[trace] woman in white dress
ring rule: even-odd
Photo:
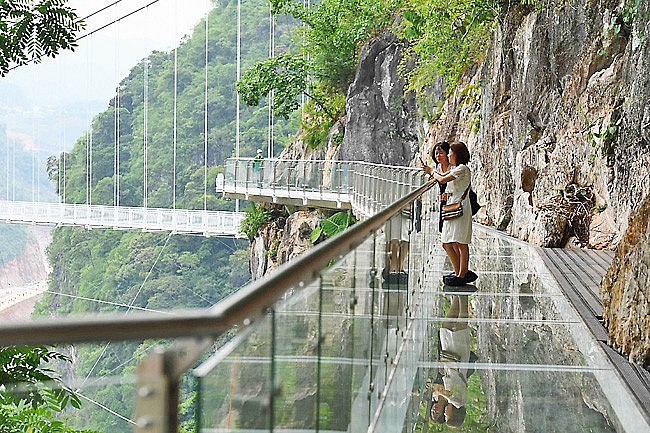
[[[472,217],[470,201],[468,194],[471,181],[471,172],[467,164],[470,158],[469,152],[465,144],[461,142],[455,142],[450,145],[449,160],[452,166],[448,173],[433,172],[433,176],[439,183],[447,185],[445,192],[448,194],[447,205],[462,201],[463,213],[460,217],[444,221],[441,234],[441,242],[453,266],[454,273],[444,277],[444,283],[453,286],[461,286],[476,280],[478,275],[468,269],[469,261],[469,246],[472,236]]]

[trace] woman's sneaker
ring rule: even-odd
[[[445,281],[446,284],[450,286],[463,286],[467,283],[466,282],[465,278],[459,277],[455,275]]]
[[[453,272],[448,273],[450,274],[443,275],[443,283],[446,284],[447,284],[448,280],[456,275],[455,274],[454,272]]]
[[[464,279],[466,283],[470,283],[476,281],[478,277],[477,274],[470,270],[468,270],[465,275]]]

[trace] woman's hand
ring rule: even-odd
[[[443,193],[442,195],[441,193],[440,199],[441,201],[445,201],[446,202],[449,198],[449,194],[447,193]]]
[[[430,175],[433,173],[433,169],[425,163],[421,156],[419,156],[419,159],[422,166],[423,171],[428,174]]]

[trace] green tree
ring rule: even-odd
[[[75,33],[84,27],[83,21],[79,19],[73,9],[65,5],[68,0],[32,0],[18,1],[0,0],[0,76],[4,76],[13,66],[19,66],[32,62],[37,63],[41,61],[43,57],[53,57],[63,49],[75,50],[76,44]]]
[[[413,53],[415,54],[416,66],[409,75],[409,84],[412,89],[418,91],[424,88],[438,76],[443,77],[450,87],[455,86],[468,67],[481,58],[502,11],[502,2],[495,0],[408,0],[404,5],[401,35],[411,41]],[[512,5],[532,3],[527,0],[520,0]]]
[[[236,86],[245,104],[254,106],[269,94],[273,94],[273,107],[277,115],[287,118],[299,105],[299,96],[303,94],[310,98],[301,121],[301,128],[306,141],[312,149],[323,143],[329,129],[337,119],[345,114],[344,95],[354,76],[360,48],[364,42],[390,25],[400,0],[324,0],[307,8],[302,1],[286,0],[271,0],[274,14],[288,14],[306,25],[298,30],[297,44],[288,52],[259,62],[246,71]]]
[[[71,390],[63,385],[60,379],[51,368],[42,366],[45,363],[56,361],[69,362],[66,356],[42,346],[35,347],[5,347],[0,349],[0,382],[3,386],[0,392],[0,433],[22,433],[27,431],[35,433],[82,433],[82,431],[72,429],[59,419],[62,412],[69,406],[76,409],[81,408],[81,402],[78,396]],[[47,387],[46,383],[55,383],[56,388]]]

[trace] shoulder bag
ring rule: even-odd
[[[457,218],[463,215],[462,201],[466,198],[468,193],[470,189],[471,184],[465,191],[459,202],[450,204],[443,205],[441,209],[441,218],[444,220],[449,220]]]

